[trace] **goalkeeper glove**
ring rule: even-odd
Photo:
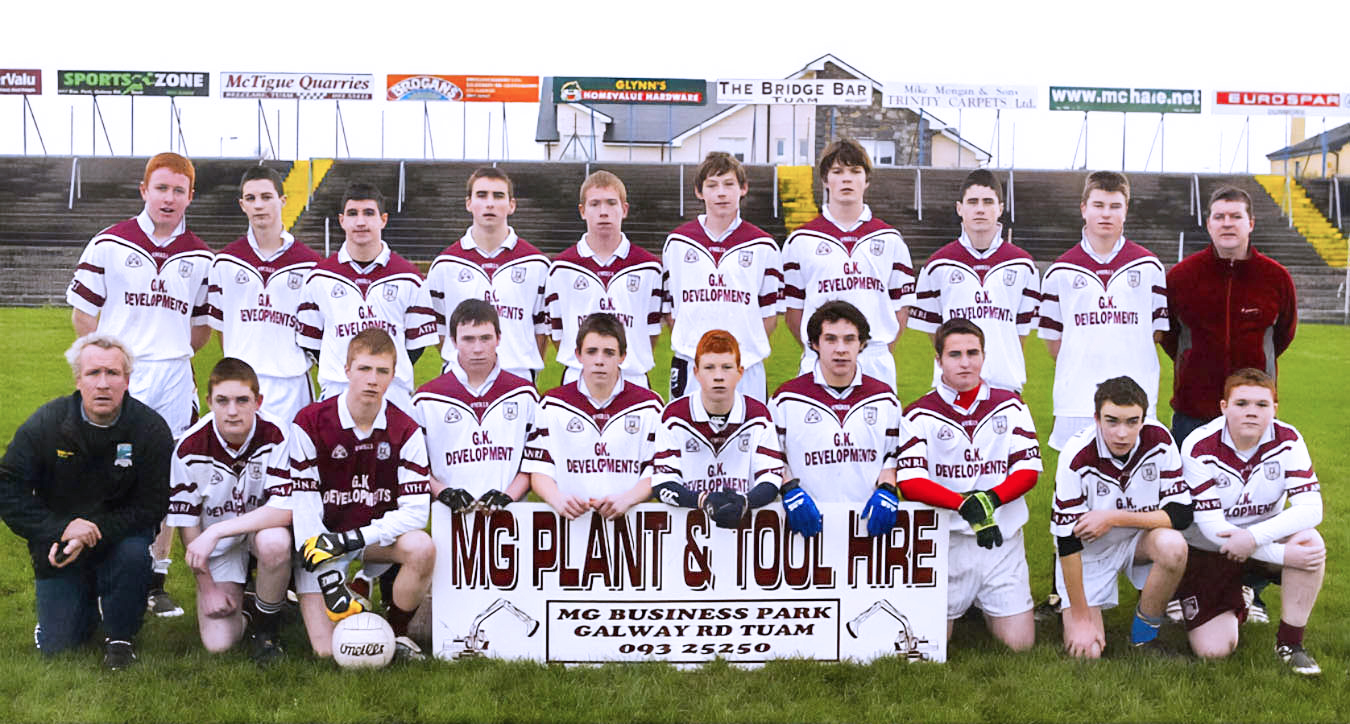
[[[493,511],[502,509],[514,501],[510,496],[496,489],[485,492],[476,502],[478,507],[488,511]]]
[[[305,541],[302,549],[303,559],[303,567],[308,571],[314,571],[320,564],[339,557],[346,553],[359,550],[365,546],[365,541],[359,529],[342,533],[334,533],[328,532],[314,536]]]
[[[799,480],[794,478],[784,485],[782,489],[783,506],[787,514],[787,520],[789,529],[809,538],[821,532],[822,526],[822,517],[810,495],[800,487]]]
[[[367,607],[361,598],[355,594],[345,585],[342,572],[338,570],[329,570],[317,576],[327,615],[332,621],[337,622],[350,616],[363,612]]]
[[[994,512],[1002,503],[993,491],[975,491],[963,495],[964,500],[958,511],[963,519],[967,521],[976,535],[978,546],[990,549],[1003,545],[1003,536],[994,519]]]
[[[877,536],[889,533],[895,524],[899,502],[898,492],[895,486],[889,483],[884,483],[877,487],[863,510],[862,516],[868,520],[867,529],[869,536]]]
[[[706,515],[714,521],[717,526],[724,528],[736,528],[743,517],[748,506],[748,502],[745,496],[728,488],[712,492],[706,494],[702,503],[702,508]]]
[[[436,497],[439,502],[449,507],[451,511],[456,513],[464,511],[474,504],[474,499],[472,495],[462,489],[446,487]]]

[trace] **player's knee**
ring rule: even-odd
[[[227,637],[222,636],[218,637],[203,635],[202,642],[205,649],[209,654],[221,654],[226,652],[233,648],[235,641]]]
[[[396,546],[403,554],[403,565],[427,573],[434,569],[436,554],[434,542],[425,532],[420,530],[407,533],[399,537]]]
[[[291,537],[287,529],[281,528],[272,528],[259,531],[255,534],[255,544],[257,551],[259,566],[266,569],[278,569],[289,565],[291,557]]]
[[[1154,562],[1168,569],[1183,570],[1186,564],[1188,547],[1183,535],[1178,531],[1171,529],[1158,529],[1153,541],[1156,558]]]
[[[1238,643],[1238,635],[1235,620],[1230,631],[1226,626],[1224,630],[1206,630],[1200,629],[1190,632],[1189,639],[1192,650],[1197,657],[1204,659],[1221,659],[1227,657],[1235,650]]]

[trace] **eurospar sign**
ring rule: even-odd
[[[1261,92],[1237,91],[1217,91],[1212,111],[1219,113],[1250,115],[1341,115],[1350,114],[1350,93]]]
[[[433,506],[432,527],[437,553],[433,587],[433,654],[443,659],[488,657],[571,664],[658,659],[678,664],[696,664],[718,658],[750,667],[777,658],[866,661],[890,655],[908,660],[946,661],[947,515],[926,506],[904,502],[890,535],[870,538],[855,506],[822,503],[823,533],[808,539],[789,531],[779,504],[752,511],[735,530],[715,527],[700,511],[644,503],[612,522],[590,512],[571,522],[544,504],[520,503],[494,513],[452,513],[443,506]]]

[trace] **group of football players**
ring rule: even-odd
[[[184,226],[195,178],[191,161],[171,153],[151,158],[141,185],[145,211],[98,234],[87,246],[68,293],[77,334],[112,333],[135,360],[129,393],[161,413],[176,437],[165,532],[178,527],[197,586],[197,616],[204,646],[222,652],[247,636],[260,663],[283,655],[276,628],[289,588],[294,589],[314,653],[329,656],[334,622],[363,610],[378,583],[401,658],[421,658],[407,625],[430,588],[436,548],[426,530],[432,504],[457,512],[501,508],[532,493],[563,515],[617,517],[647,499],[704,511],[716,525],[736,528],[749,510],[781,499],[790,528],[805,537],[820,534],[820,502],[858,504],[869,535],[889,535],[902,499],[951,510],[947,627],[977,606],[994,636],[1015,651],[1034,644],[1034,608],[1021,529],[1030,518],[1025,498],[1043,472],[1037,432],[1021,390],[1026,381],[1022,339],[1036,329],[1055,361],[1053,447],[1060,451],[1049,527],[1056,543],[1055,591],[1068,654],[1095,659],[1107,648],[1101,610],[1116,604],[1121,571],[1141,590],[1129,637],[1137,649],[1153,650],[1170,602],[1178,607],[1196,655],[1221,658],[1234,650],[1253,589],[1273,577],[1284,590],[1276,652],[1299,674],[1319,672],[1301,639],[1324,573],[1319,484],[1301,436],[1275,417],[1274,357],[1293,337],[1290,319],[1262,367],[1221,370],[1214,410],[1193,412],[1195,431],[1170,431],[1154,419],[1160,375],[1156,341],[1170,354],[1199,353],[1205,343],[1169,316],[1168,275],[1156,255],[1123,236],[1130,186],[1118,172],[1090,173],[1082,195],[1083,239],[1041,271],[1003,231],[1003,185],[986,169],[967,175],[955,206],[963,231],[917,271],[901,233],[875,216],[864,199],[873,170],[863,147],[847,138],[826,146],[817,168],[826,199],[820,215],[779,242],[739,215],[748,187],[745,169],[729,154],[712,152],[698,168],[693,186],[706,211],[668,234],[659,258],[630,241],[622,230],[630,202],[620,177],[598,170],[581,185],[578,208],[587,232],[551,261],[508,224],[517,201],[509,175],[492,166],[475,170],[465,185],[471,228],[433,260],[425,277],[381,238],[389,216],[378,188],[353,182],[341,201],[342,247],[325,260],[282,228],[282,177],[262,165],[243,174],[239,199],[250,229],[216,255]],[[905,326],[930,334],[934,348],[933,390],[904,407],[897,396],[896,343]],[[779,316],[803,348],[799,373],[769,396],[764,365]],[[1253,223],[1246,193],[1224,186],[1211,198],[1211,236],[1238,230],[1245,253]],[[194,422],[197,395],[190,362],[215,328],[225,353],[207,380],[209,414]],[[156,614],[182,613],[163,590],[170,537],[160,535],[148,607]],[[662,326],[671,329],[670,403],[648,388]],[[435,344],[444,374],[414,389],[413,363]],[[535,386],[552,343],[564,384],[541,395]],[[354,557],[364,562],[357,578],[345,573]],[[322,393],[313,402],[312,364]]]

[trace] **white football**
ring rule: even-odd
[[[341,668],[379,668],[385,666],[393,659],[395,651],[395,636],[388,622],[376,613],[364,612],[343,619],[335,627],[332,638],[332,654],[335,661]]]

